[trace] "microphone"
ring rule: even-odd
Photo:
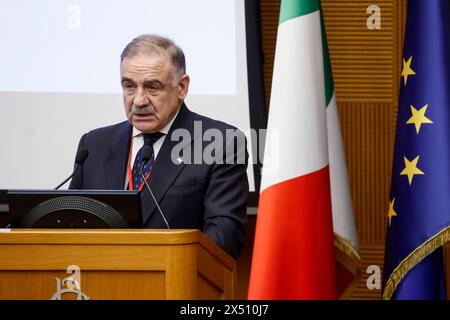
[[[80,165],[82,165],[87,158],[89,154],[88,150],[86,149],[79,149],[76,155],[75,162],[75,167],[71,175],[56,187],[55,190],[57,190],[63,185],[70,179],[74,176]]]
[[[170,229],[170,226],[162,210],[159,205],[159,204],[154,195],[148,183],[147,184],[147,179],[143,174],[142,172],[143,168],[148,161],[152,158],[153,153],[153,149],[152,147],[148,145],[144,145],[142,148],[142,152],[141,154],[143,162],[140,169],[140,173],[149,192],[158,210],[166,225],[167,229]]]

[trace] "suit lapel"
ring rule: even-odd
[[[191,113],[184,104],[183,104],[165,139],[163,144],[158,154],[149,179],[149,184],[155,196],[155,197],[159,204],[167,191],[185,167],[184,163],[173,162],[171,158],[171,152],[176,145],[180,143],[179,141],[171,141],[172,132],[177,129],[185,129],[189,131],[192,138],[193,136],[193,118]],[[143,211],[143,220],[145,224],[150,217],[155,213],[156,206],[147,189],[143,193],[143,203],[146,204]],[[183,140],[183,143],[191,144],[193,140],[189,139],[189,141]]]
[[[129,150],[131,138],[131,134],[132,126],[127,122],[123,122],[117,131],[111,139],[109,147],[109,155],[106,162],[106,170],[108,186],[108,189],[115,190],[124,190],[126,169],[128,160]]]

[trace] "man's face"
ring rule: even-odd
[[[188,92],[189,80],[188,75],[179,76],[175,71],[168,56],[162,55],[147,56],[142,54],[124,58],[121,64],[121,80],[125,110],[129,122],[137,129],[143,132],[156,132],[163,128],[171,119],[178,110]]]

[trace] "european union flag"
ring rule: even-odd
[[[385,270],[383,299],[442,299],[446,297],[445,290],[442,245],[450,239],[450,52],[450,0],[409,0],[400,88],[397,125],[388,216],[388,227],[385,258]]]

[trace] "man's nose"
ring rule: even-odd
[[[143,107],[149,105],[150,101],[147,96],[146,96],[144,91],[142,88],[138,88],[138,89],[135,96],[133,101],[134,105],[138,106],[139,107]]]

